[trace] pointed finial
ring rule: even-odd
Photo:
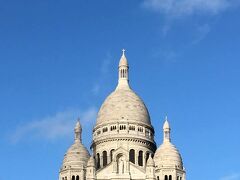
[[[122,50],[122,55],[125,55],[125,51],[127,50],[123,49]]]
[[[168,117],[166,116],[165,115],[165,120],[164,124],[163,129],[170,129],[170,126],[168,121]]]
[[[74,129],[75,133],[75,142],[81,142],[81,138],[82,128],[80,122],[80,117],[79,119],[78,117],[77,122]]]
[[[125,88],[129,89],[130,88],[129,85],[129,68],[127,59],[125,55],[125,49],[122,49],[122,55],[120,59],[118,68],[119,72],[118,85],[116,88],[116,89]]]
[[[147,166],[150,167],[154,167],[155,165],[154,161],[150,153],[148,160],[147,161]]]
[[[170,133],[171,130],[170,127],[167,117],[166,115],[165,120],[163,127],[164,137],[163,138],[164,142],[171,142]]]

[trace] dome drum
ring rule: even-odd
[[[115,137],[122,136],[122,134],[125,138],[127,136],[133,138],[139,138],[139,137],[150,141],[154,143],[154,132],[152,127],[144,125],[142,126],[138,124],[137,125],[132,123],[133,124],[127,123],[120,123],[116,124],[110,124],[103,126],[99,126],[93,130],[93,140],[96,141],[100,140],[103,138]]]

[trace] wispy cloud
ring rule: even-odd
[[[72,135],[73,130],[77,117],[80,117],[82,125],[83,124],[89,124],[89,123],[94,121],[96,117],[97,111],[95,107],[90,107],[92,108],[87,109],[84,111],[82,111],[78,109],[67,110],[62,112],[59,112],[51,116],[47,116],[43,118],[38,119],[31,121],[16,128],[16,129],[12,134],[10,138],[13,143],[19,142],[21,140],[25,138],[29,139],[30,138],[39,138],[47,140],[53,140],[64,137],[70,135]]]
[[[143,5],[144,7],[148,8],[157,12],[159,12],[168,16],[175,17],[190,15],[197,14],[217,14],[221,12],[222,12],[230,7],[233,7],[239,4],[239,0],[144,0]]]
[[[112,59],[110,54],[108,53],[107,53],[105,58],[104,58],[100,67],[99,77],[98,78],[92,88],[92,90],[91,90],[94,95],[98,95],[101,89],[102,89],[102,85],[104,84],[103,81],[104,81],[107,74],[108,73],[111,62],[111,58]]]
[[[224,177],[220,178],[220,180],[240,180],[240,173],[234,173],[229,175],[228,175]]]
[[[209,24],[205,24],[197,27],[196,35],[192,43],[195,44],[196,44],[205,38],[211,30],[211,28]]]

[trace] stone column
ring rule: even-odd
[[[100,168],[104,167],[103,166],[103,155],[101,153],[100,158]]]
[[[145,169],[146,165],[146,155],[143,151],[143,166]]]
[[[113,161],[113,173],[117,173],[117,162],[115,161]]]
[[[139,152],[135,150],[135,164],[138,165],[138,154]]]

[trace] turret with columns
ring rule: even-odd
[[[183,165],[181,156],[178,150],[171,142],[171,133],[170,135],[171,129],[167,118],[166,116],[165,121],[163,127],[163,141],[162,145],[158,148],[154,156],[154,160],[156,168],[156,173],[157,180],[185,180],[185,171]]]
[[[86,175],[85,171],[89,157],[90,157],[88,150],[86,149],[82,143],[81,135],[82,133],[82,128],[80,123],[80,119],[78,119],[74,129],[74,142],[72,146],[70,147],[64,156],[64,158],[62,166],[60,170],[59,176],[59,180],[80,180],[84,179]]]

